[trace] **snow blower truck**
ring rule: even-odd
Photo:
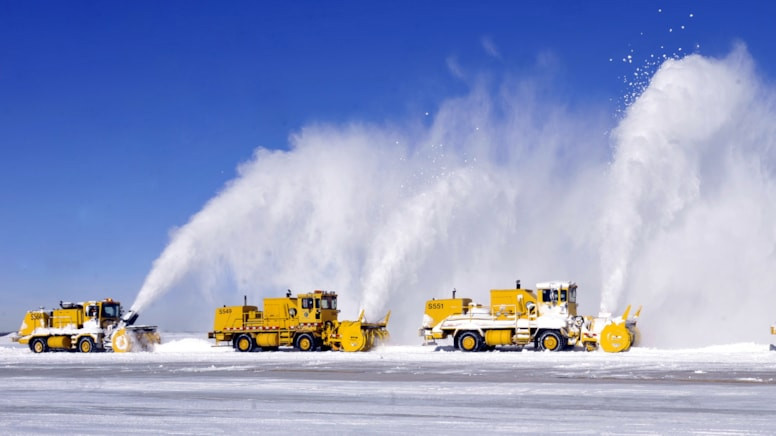
[[[608,315],[594,317],[578,315],[576,298],[577,286],[574,282],[546,282],[537,284],[537,291],[522,289],[518,279],[515,289],[495,289],[490,291],[491,301],[488,307],[473,303],[471,298],[455,298],[455,289],[451,299],[433,299],[426,302],[423,323],[419,333],[424,339],[424,344],[435,344],[436,340],[452,338],[454,348],[469,352],[491,350],[497,347],[514,347],[521,349],[531,343],[535,350],[562,351],[579,346],[589,351],[600,348],[607,352],[627,351],[638,339],[636,324],[641,308],[629,319],[630,305],[622,316],[613,318]]]
[[[381,321],[376,323],[367,323],[362,312],[356,321],[338,321],[337,293],[318,290],[311,293],[304,293],[292,298],[290,289],[284,298],[264,298],[264,310],[260,311],[256,306],[247,305],[247,296],[242,306],[223,306],[215,310],[214,330],[208,333],[208,338],[215,339],[216,345],[226,342],[239,352],[262,351],[275,351],[282,347],[292,347],[298,351],[331,350],[340,350],[348,352],[367,351],[380,341],[388,338],[389,334],[386,328],[390,315],[390,310]]]
[[[12,340],[21,344],[27,344],[34,353],[41,353],[49,351],[77,351],[85,353],[100,351],[126,352],[131,351],[147,351],[160,342],[156,326],[134,325],[139,315],[131,310],[125,314],[119,302],[108,298],[101,301],[89,301],[80,303],[60,302],[60,308],[49,311],[43,309],[28,311],[17,334],[13,336]]]

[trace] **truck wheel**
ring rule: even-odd
[[[48,351],[48,347],[44,338],[36,338],[31,341],[29,345],[30,349],[35,353],[42,353]]]
[[[253,350],[255,346],[253,339],[249,334],[243,334],[238,336],[234,343],[234,347],[237,351],[244,352],[249,352]]]
[[[300,334],[297,338],[295,342],[295,348],[301,351],[312,351],[314,348],[314,343],[315,345],[314,339],[310,334],[306,333],[304,334]]]
[[[458,338],[458,347],[462,350],[467,352],[480,351],[482,347],[483,343],[481,336],[476,332],[463,332]]]
[[[549,330],[542,333],[539,337],[537,341],[537,350],[543,351],[544,350],[555,351],[559,351],[565,348],[565,342],[563,337],[557,332],[552,330]]]
[[[86,336],[81,338],[78,342],[78,350],[83,353],[89,353],[95,351],[95,345],[93,340],[90,336]]]

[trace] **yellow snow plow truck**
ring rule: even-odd
[[[101,301],[90,301],[79,303],[60,302],[60,308],[49,311],[43,309],[28,311],[17,334],[12,337],[13,341],[23,344],[28,344],[31,350],[36,353],[51,351],[77,351],[85,353],[99,351],[127,352],[132,351],[148,351],[154,344],[161,343],[156,326],[134,326],[138,313],[131,311],[124,314],[120,303],[109,298]]]
[[[427,344],[443,339],[452,338],[454,347],[468,352],[488,350],[503,346],[522,348],[530,344],[537,350],[559,351],[573,348],[578,345],[589,351],[600,348],[607,352],[627,351],[639,337],[636,322],[640,313],[640,308],[633,317],[629,319],[630,305],[622,316],[614,318],[604,315],[597,317],[577,315],[577,285],[572,282],[546,282],[537,284],[537,291],[522,289],[518,279],[516,289],[495,289],[490,291],[491,301],[489,306],[474,304],[470,298],[455,298],[455,289],[451,299],[433,299],[426,302],[423,323],[419,333]]]
[[[215,309],[214,330],[208,333],[208,337],[215,340],[217,345],[224,341],[240,352],[260,351],[274,351],[281,347],[292,347],[300,351],[327,350],[340,350],[349,352],[368,351],[379,341],[387,339],[389,335],[386,328],[391,311],[378,323],[367,323],[362,312],[356,321],[338,321],[337,298],[336,293],[317,290],[311,293],[304,293],[292,298],[290,290],[283,298],[265,298],[263,312],[255,306],[247,306],[247,297],[242,306],[226,306]]]

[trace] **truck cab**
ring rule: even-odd
[[[558,307],[561,313],[565,310],[568,315],[577,316],[577,302],[576,297],[577,285],[572,282],[562,282],[556,281],[554,282],[545,282],[537,284],[537,297],[540,304],[540,312],[544,313],[544,310],[552,310]]]
[[[104,329],[111,325],[117,324],[121,315],[121,307],[120,303],[116,302],[109,298],[102,301],[92,301],[83,303],[84,307],[84,317],[85,323],[91,321],[97,326]]]
[[[339,310],[337,310],[337,293],[318,290],[311,293],[299,294],[296,299],[298,305],[296,316],[300,323],[323,323],[336,321]]]

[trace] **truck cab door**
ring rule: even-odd
[[[315,314],[314,299],[311,297],[302,298],[302,310],[299,316],[300,322],[304,323],[311,322],[315,319]]]
[[[85,322],[92,321],[96,322],[99,326],[99,321],[100,307],[96,304],[89,304],[85,309]]]

